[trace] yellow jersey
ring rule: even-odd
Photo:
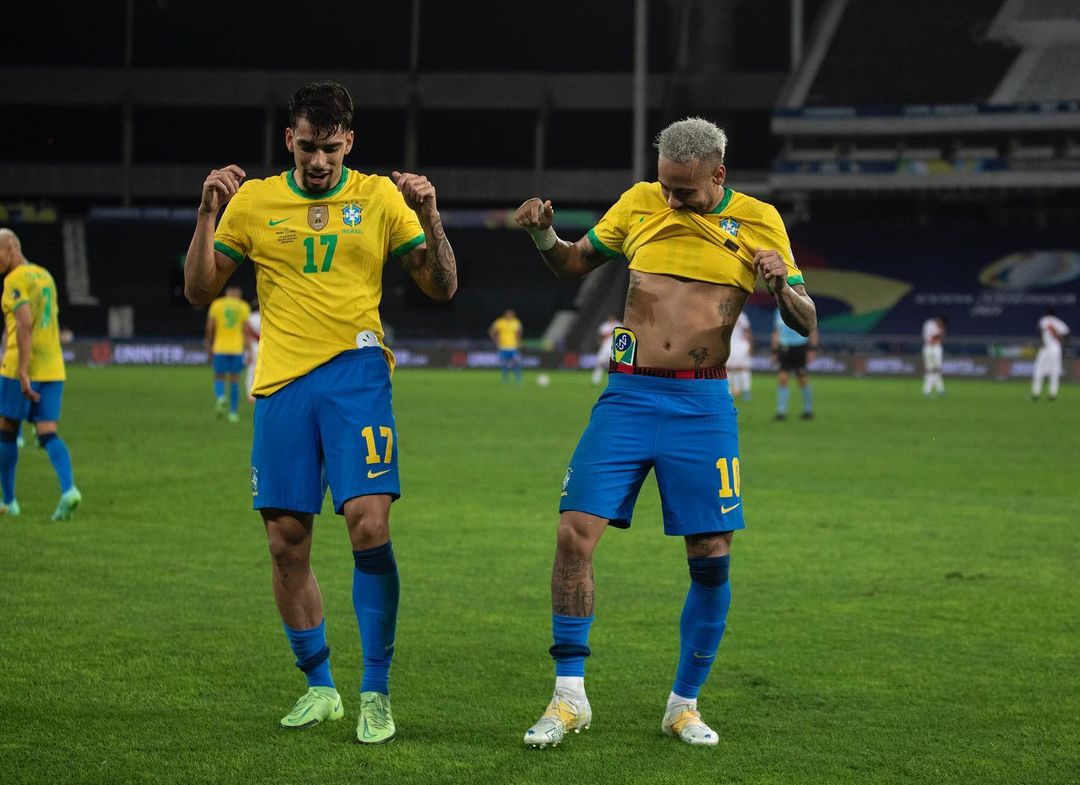
[[[250,307],[243,299],[227,296],[222,296],[213,301],[209,307],[208,318],[214,322],[214,335],[212,350],[213,354],[242,354],[245,346],[244,325],[250,315]]]
[[[15,311],[23,306],[30,307],[32,316],[32,335],[29,373],[31,381],[64,381],[66,376],[60,341],[58,318],[57,291],[54,279],[48,271],[42,267],[31,263],[25,263],[14,268],[4,279],[2,302],[7,339],[0,375],[9,378],[18,378],[18,353]]]
[[[323,194],[310,194],[295,183],[292,170],[270,178],[245,182],[226,207],[215,233],[215,249],[239,264],[247,257],[256,265],[257,292],[262,314],[261,340],[252,392],[257,395],[270,394],[343,352],[360,346],[362,332],[373,332],[393,368],[393,356],[385,346],[378,308],[381,301],[383,268],[388,256],[400,257],[426,241],[418,219],[389,178],[362,174],[343,167],[339,184]]]
[[[500,317],[493,322],[490,329],[495,332],[495,337],[496,345],[499,350],[515,350],[519,348],[521,329],[522,331],[522,323],[516,318]]]
[[[757,248],[780,252],[788,267],[788,284],[803,284],[803,277],[795,262],[783,222],[774,206],[726,188],[721,202],[709,213],[704,215],[685,209],[674,210],[669,207],[658,182],[640,182],[627,190],[587,235],[593,247],[606,257],[626,256],[631,270],[679,276],[695,280],[733,286],[753,292],[756,274],[752,261]]]

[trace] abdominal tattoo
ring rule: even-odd
[[[692,349],[687,354],[694,359],[694,368],[699,369],[703,366],[705,361],[709,356],[707,348],[708,347],[703,346]]]

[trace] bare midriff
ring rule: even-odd
[[[635,333],[637,339],[636,366],[670,369],[709,368],[725,364],[729,354],[731,334],[748,295],[746,291],[734,286],[710,283],[672,276],[631,270],[624,315],[624,326]]]

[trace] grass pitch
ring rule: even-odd
[[[323,590],[335,678],[346,700],[347,719],[303,732],[281,732],[276,724],[303,689],[273,603],[261,520],[249,508],[250,408],[239,426],[214,420],[209,369],[74,369],[67,387],[61,433],[69,443],[84,504],[70,523],[48,521],[59,492],[43,451],[25,448],[17,472],[22,518],[1,520],[0,781],[7,783],[707,783],[1068,783],[1080,779],[1080,549],[1076,538],[1080,391],[1069,386],[1056,404],[1027,402],[1022,384],[951,382],[946,400],[923,400],[917,380],[814,379],[818,419],[773,423],[773,378],[756,376],[754,401],[740,406],[743,495],[750,528],[735,537],[732,566],[733,602],[726,638],[700,702],[705,717],[723,736],[717,748],[691,749],[659,734],[659,722],[676,663],[678,618],[688,579],[682,543],[661,535],[659,502],[651,479],[643,491],[630,532],[608,531],[596,554],[597,612],[587,684],[596,719],[591,730],[551,750],[526,750],[520,737],[543,709],[551,690],[549,579],[560,481],[597,391],[583,374],[553,374],[551,387],[504,387],[492,373],[402,370],[394,378],[404,497],[392,510],[392,531],[403,587],[392,691],[400,738],[383,748],[352,744],[358,701],[358,637],[350,600],[352,560],[343,522],[331,515],[318,518],[313,560]]]

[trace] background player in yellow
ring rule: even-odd
[[[351,171],[342,163],[354,144],[352,99],[341,84],[327,82],[307,84],[291,97],[285,141],[296,167],[277,176],[244,182],[246,175],[236,164],[213,170],[204,182],[196,226],[185,264],[185,295],[196,305],[212,301],[245,257],[254,264],[262,317],[259,358],[252,394],[256,396],[251,478],[253,505],[263,516],[272,563],[274,595],[297,665],[306,676],[309,689],[281,721],[282,728],[303,728],[343,716],[343,705],[331,676],[321,593],[309,563],[314,515],[320,511],[328,483],[336,513],[344,515],[354,555],[353,602],[361,638],[364,665],[356,737],[361,743],[386,743],[397,733],[389,699],[389,668],[394,649],[399,586],[388,521],[391,502],[400,496],[395,426],[390,393],[391,352],[384,345],[379,310],[383,265],[390,256],[401,262],[426,295],[444,301],[457,289],[456,262],[441,221],[434,187],[423,175],[394,172],[392,179]],[[215,216],[228,203],[215,230]]]
[[[229,422],[238,422],[239,382],[244,366],[246,336],[245,325],[250,315],[250,306],[242,297],[242,289],[238,286],[228,286],[224,295],[213,301],[208,310],[205,332],[205,344],[208,352],[211,356],[214,373],[215,412],[219,418],[226,412],[225,382],[229,383],[228,418]]]
[[[0,373],[0,482],[3,498],[0,514],[20,515],[20,508],[15,496],[15,473],[19,454],[17,443],[21,421],[28,420],[35,424],[39,444],[46,452],[60,482],[61,498],[52,515],[53,520],[69,519],[81,500],[81,494],[74,484],[70,452],[57,431],[66,374],[61,349],[56,285],[49,272],[24,258],[19,239],[10,229],[0,229],[0,272],[4,277],[2,303],[7,341]]]
[[[503,383],[508,383],[511,370],[514,374],[516,382],[520,384],[522,380],[521,355],[520,351],[522,335],[522,324],[518,318],[514,309],[506,309],[503,314],[489,326],[488,334],[498,350]]]
[[[615,330],[608,385],[592,413],[564,479],[551,588],[556,691],[543,715],[524,735],[526,745],[541,747],[559,743],[567,732],[587,728],[593,716],[583,683],[594,604],[592,553],[608,525],[628,528],[641,483],[654,468],[662,502],[665,533],[684,538],[691,581],[680,622],[680,652],[674,681],[661,722],[661,731],[692,745],[715,745],[719,735],[702,720],[696,702],[722,640],[731,594],[728,578],[732,533],[744,527],[735,412],[725,373],[732,332],[759,273],[772,291],[786,323],[805,335],[816,326],[816,312],[792,257],[784,225],[774,207],[726,188],[724,158],[727,140],[723,130],[699,117],[671,124],[658,136],[658,182],[635,184],[576,244],[560,240],[552,228],[552,202],[531,198],[519,207],[515,220],[530,233],[547,266],[560,278],[578,278],[620,254],[631,262],[623,326]]]

